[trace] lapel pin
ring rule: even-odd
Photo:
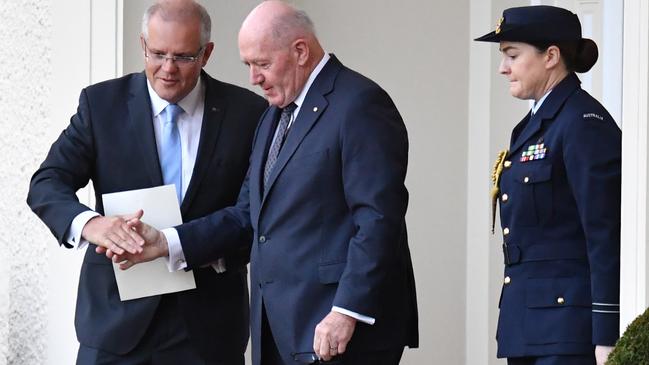
[[[220,110],[215,107],[213,107],[211,108],[212,112],[216,112]]]
[[[317,112],[318,111],[318,107],[314,107],[313,110],[313,112]]]

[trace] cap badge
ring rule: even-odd
[[[496,26],[495,33],[495,34],[499,34],[501,31],[501,26],[504,21],[504,17],[501,17],[498,21]]]

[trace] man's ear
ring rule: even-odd
[[[212,52],[214,48],[214,44],[213,42],[209,42],[205,45],[205,49],[201,58],[201,63],[203,67],[206,65]]]
[[[292,43],[291,51],[297,56],[297,64],[301,66],[305,65],[309,59],[310,51],[309,47],[307,43],[304,39],[300,38]]]

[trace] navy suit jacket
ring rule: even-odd
[[[96,196],[96,212],[103,213],[102,194],[162,185],[162,177],[156,147],[150,103],[145,74],[138,73],[90,86],[81,92],[78,109],[67,127],[52,146],[46,159],[32,178],[28,199],[28,204],[50,229],[61,245],[72,221],[78,214],[90,209],[77,201],[75,192],[92,180]],[[203,72],[201,76],[206,86],[204,114],[197,157],[191,181],[181,206],[183,220],[188,221],[235,203],[239,189],[248,167],[248,159],[256,125],[267,104],[262,98],[247,90],[215,80]],[[211,267],[194,269],[197,289],[174,294],[193,343],[205,358],[226,361],[231,356],[240,356],[245,350],[248,337],[248,297],[245,265],[248,259],[248,251],[224,251],[228,270],[223,274],[217,274]],[[159,296],[120,302],[111,262],[103,255],[97,255],[92,244],[86,252],[80,275],[75,322],[78,339],[84,345],[120,354],[130,351],[142,338],[151,321],[160,300]],[[244,245],[251,239],[250,235],[243,234],[237,238]]]
[[[534,116],[528,115],[513,131],[510,149],[500,181],[500,213],[504,236],[506,260],[505,277],[501,298],[497,338],[499,357],[535,356],[592,353],[595,345],[614,345],[619,334],[620,207],[621,191],[621,131],[604,107],[582,89],[576,74],[570,74],[555,87]]]
[[[253,364],[260,364],[262,301],[280,353],[287,364],[292,364],[295,353],[312,352],[315,326],[336,306],[376,318],[375,325],[358,323],[348,348],[350,352],[415,347],[418,342],[416,296],[405,222],[408,194],[404,184],[407,166],[408,144],[405,125],[388,94],[372,81],[345,67],[333,55],[313,83],[289,132],[270,177],[266,191],[261,188],[266,155],[281,111],[275,107],[269,108],[260,121],[254,143],[249,171],[241,190],[237,205],[205,218],[177,227],[189,266],[198,266],[236,245],[237,230],[254,232],[251,256],[251,315]],[[197,239],[211,240],[210,244],[197,244]]]

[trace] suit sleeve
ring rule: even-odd
[[[220,258],[235,258],[249,261],[253,233],[250,221],[249,196],[249,178],[250,168],[249,166],[238,195],[236,204],[214,212],[176,227],[188,269],[197,268],[215,261]],[[251,118],[256,126],[258,120],[263,119],[263,114],[267,109],[268,104],[264,99],[255,95],[248,103],[254,105],[250,107],[255,118]],[[258,130],[255,129],[252,146],[254,146]]]
[[[339,282],[333,305],[377,319],[382,299],[386,299],[386,289],[391,277],[402,274],[399,259],[402,245],[407,245],[405,226],[405,215],[408,202],[408,193],[404,184],[406,174],[408,154],[408,141],[405,126],[394,104],[387,94],[377,86],[361,92],[357,98],[352,98],[340,132],[342,159],[342,176],[345,196],[356,230],[349,243],[347,263]]]
[[[223,257],[229,256],[249,258],[252,241],[252,229],[250,221],[249,204],[249,169],[238,196],[236,205],[219,210],[204,217],[193,220],[176,227],[187,264],[188,269],[197,268]]]
[[[583,119],[581,113],[567,124],[563,143],[564,149],[563,154],[568,180],[575,198],[586,240],[590,270],[592,305],[592,339],[594,344],[613,346],[619,336],[619,293],[620,259],[621,161],[621,134],[616,124],[608,116],[602,120],[593,118]]]
[[[72,117],[69,125],[61,134],[51,147],[45,160],[34,174],[31,179],[27,202],[32,210],[47,226],[57,239],[60,245],[71,247],[65,240],[66,234],[74,218],[81,213],[92,209],[78,202],[76,191],[88,184],[92,169],[94,152],[91,122],[86,91],[84,89],[80,95],[77,113]]]

